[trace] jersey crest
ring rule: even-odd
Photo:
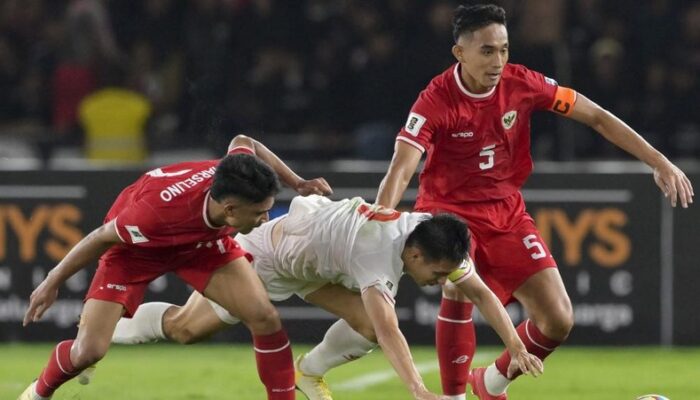
[[[515,123],[517,116],[517,111],[513,110],[512,110],[505,113],[502,118],[502,124],[503,128],[507,130],[511,128]]]

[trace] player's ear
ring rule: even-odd
[[[454,44],[456,45],[453,45],[451,50],[453,55],[457,60],[459,62],[463,62],[464,56],[464,48],[458,44]]]

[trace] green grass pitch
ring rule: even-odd
[[[86,387],[70,381],[54,396],[54,400],[115,399],[146,400],[264,399],[264,390],[257,377],[252,346],[227,344],[184,346],[158,344],[145,346],[114,346],[98,367],[93,382]],[[687,400],[700,399],[700,348],[679,348],[668,350],[651,347],[622,348],[618,347],[601,348],[569,347],[565,346],[547,360],[545,374],[539,378],[522,377],[511,388],[509,398],[517,400],[615,400],[634,399],[641,394],[656,393],[665,395],[672,400]],[[386,400],[410,398],[381,352],[376,351],[369,356],[336,369],[326,376],[337,400]],[[38,373],[49,355],[51,345],[0,345],[0,398],[13,400]],[[429,389],[439,391],[439,379],[434,349],[426,347],[412,347],[414,357]],[[475,358],[475,365],[489,364],[497,354],[497,348],[480,349]],[[306,346],[296,345],[295,354],[307,350]]]

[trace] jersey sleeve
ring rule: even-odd
[[[540,110],[549,109],[554,101],[556,92],[559,84],[553,79],[547,77],[540,73],[521,66],[523,70],[522,75],[532,98],[535,109]]]
[[[434,136],[435,136],[439,126],[439,113],[435,111],[439,108],[431,98],[432,97],[426,89],[420,95],[412,107],[405,124],[398,134],[397,140],[402,141],[418,149],[419,151],[424,152],[430,147]]]
[[[366,240],[365,243],[358,243],[360,251],[353,258],[350,273],[357,282],[361,292],[363,292],[373,287],[380,291],[386,301],[393,306],[395,302],[394,298],[398,288],[398,284],[401,277],[397,275],[393,268],[393,255],[391,251],[379,251],[380,246],[370,244],[375,240]],[[376,250],[370,251],[362,251],[361,248],[375,247]]]
[[[120,238],[125,244],[141,247],[161,247],[173,245],[174,238],[167,234],[168,228],[171,224],[166,221],[162,220],[161,215],[153,205],[156,202],[149,202],[146,197],[125,208],[114,218],[117,233]]]

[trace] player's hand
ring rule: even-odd
[[[294,188],[300,195],[305,196],[314,194],[319,195],[329,195],[333,193],[332,189],[325,179],[321,177],[309,180],[302,179],[300,183]]]
[[[519,369],[524,374],[530,375],[536,377],[542,374],[544,370],[543,362],[538,357],[523,350],[515,354],[511,354],[511,360],[507,372],[507,377],[511,377],[513,373],[517,372]]]
[[[694,192],[691,182],[683,172],[671,162],[665,161],[662,166],[654,168],[653,175],[655,182],[665,195],[671,202],[672,207],[676,207],[678,199],[683,208],[687,208],[689,204],[693,203]]]
[[[23,326],[27,326],[31,322],[35,322],[39,320],[47,309],[54,303],[58,295],[58,288],[50,282],[48,278],[47,278],[32,292],[28,309],[25,314],[23,321]]]

